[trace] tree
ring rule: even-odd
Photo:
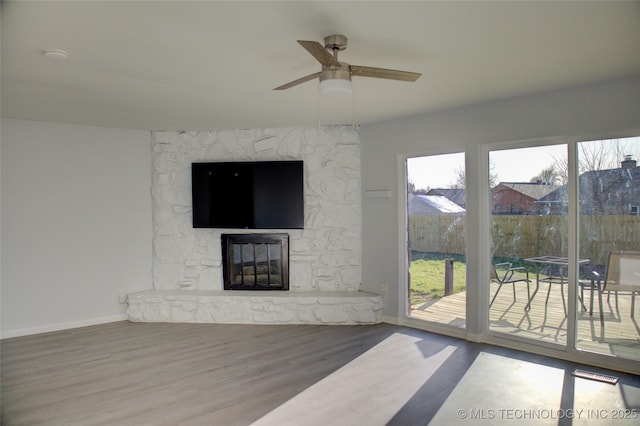
[[[416,188],[416,187],[415,183],[410,180],[409,179],[407,186],[407,193],[412,194],[421,194],[423,195],[428,193],[429,189],[420,188]]]
[[[548,167],[543,169],[539,174],[531,178],[529,182],[551,185],[558,185],[561,181],[561,177],[559,172],[554,164],[553,164]]]
[[[455,172],[455,181],[452,185],[452,188],[457,189],[461,189],[465,188],[466,184],[466,178],[465,171],[464,167],[459,167]]]
[[[630,155],[637,160],[640,156],[640,143],[637,138],[630,138],[628,139],[617,139],[581,142],[578,145],[578,173],[583,174],[587,172],[599,170],[615,169],[620,167],[620,162],[626,155]],[[554,165],[558,171],[561,185],[568,183],[568,161],[566,157],[554,157]]]
[[[631,138],[627,139],[617,139],[582,142],[578,143],[578,174],[581,176],[589,172],[590,176],[581,181],[580,196],[588,201],[589,210],[595,214],[602,214],[606,211],[605,204],[610,201],[609,187],[603,186],[602,180],[597,177],[598,171],[620,169],[622,159],[628,155],[632,158],[637,158],[640,153],[640,138]],[[559,171],[560,180],[562,184],[568,184],[568,162],[567,157],[554,158],[555,166]]]
[[[455,189],[464,189],[466,186],[466,176],[464,167],[459,167],[456,171],[456,179],[454,183],[450,186]],[[493,163],[489,163],[489,187],[492,188],[497,185],[498,181],[498,175],[495,171],[495,167]]]

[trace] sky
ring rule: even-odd
[[[567,159],[567,145],[548,145],[539,147],[493,151],[490,152],[491,173],[497,175],[497,182],[529,182],[531,178],[537,175],[544,169],[555,163],[555,159]],[[456,182],[457,170],[464,169],[464,153],[449,154],[411,158],[407,160],[408,176],[409,180],[414,183],[417,189],[428,188],[450,188]],[[635,138],[621,139],[635,159],[640,161],[640,137]]]

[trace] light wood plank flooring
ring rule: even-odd
[[[150,424],[199,423],[199,419],[213,412],[219,424],[247,424],[368,349],[386,337],[393,330],[383,327],[339,327],[331,329],[318,326],[298,327],[180,324],[151,324],[122,322],[108,325],[2,340],[2,390],[3,424],[131,424]]]
[[[5,425],[246,425],[254,423],[261,425],[397,425],[450,424],[450,420],[438,421],[451,410],[489,403],[488,394],[478,386],[494,386],[495,376],[487,382],[487,370],[519,371],[505,386],[513,387],[507,394],[527,395],[536,380],[541,389],[537,404],[549,395],[562,395],[566,388],[593,385],[568,378],[576,365],[538,356],[463,341],[418,330],[384,324],[372,326],[298,326],[134,323],[120,322],[109,324],[1,340],[2,391],[1,422]],[[616,386],[598,384],[601,390],[616,400],[616,404],[640,406],[640,378],[621,374],[621,383]],[[520,408],[521,401],[511,401],[503,396],[494,400],[494,407]],[[541,366],[553,374],[554,380],[538,377],[537,371]],[[554,409],[567,402],[563,395],[562,400],[549,399],[545,404]],[[569,404],[593,404],[589,401],[570,399]],[[470,395],[483,395],[483,401],[475,399]],[[468,397],[450,399],[460,393]],[[473,389],[460,388],[467,382]],[[602,398],[602,392],[592,397]]]

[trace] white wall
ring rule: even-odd
[[[480,253],[483,247],[481,237],[480,197],[488,188],[481,176],[480,145],[484,144],[568,136],[614,137],[640,134],[640,75],[606,83],[482,104],[362,126],[361,133],[362,191],[385,189],[393,190],[392,198],[363,198],[363,260],[363,290],[377,291],[381,285],[388,285],[389,289],[384,298],[384,316],[399,319],[405,314],[399,312],[399,286],[404,284],[401,278],[400,247],[399,182],[401,174],[399,160],[407,155],[426,155],[465,150],[467,158],[467,200],[468,292],[478,294]],[[479,333],[479,310],[472,305],[467,314],[468,330],[472,333]]]
[[[118,304],[118,295],[151,288],[151,145],[149,132],[2,119],[1,218],[2,338],[126,318],[124,314],[124,305]]]

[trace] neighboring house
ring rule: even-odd
[[[512,182],[502,182],[491,190],[491,210],[492,214],[516,215],[521,214],[533,215],[542,214],[549,214],[546,210],[546,205],[542,205],[537,202],[539,199],[556,190],[561,187],[542,183],[534,183],[526,182],[522,183]]]
[[[409,194],[408,199],[408,212],[409,216],[429,215],[445,215],[464,214],[466,210],[444,196],[438,195],[423,195]]]
[[[640,168],[630,156],[626,156],[622,162],[620,168],[585,172],[579,176],[579,196],[580,214],[585,215],[640,215]],[[567,187],[565,185],[539,199],[538,203],[545,206],[551,214],[567,214],[568,207],[567,196]]]
[[[455,203],[461,207],[466,209],[466,198],[465,189],[457,188],[435,188],[428,191],[426,195],[430,195],[443,196],[447,198]]]

